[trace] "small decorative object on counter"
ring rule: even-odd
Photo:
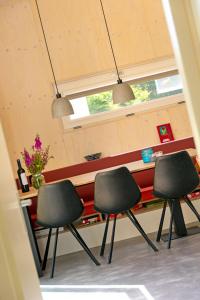
[[[29,191],[29,186],[26,174],[24,169],[22,168],[20,159],[17,159],[18,169],[17,171],[20,184],[22,192],[24,193]]]
[[[156,161],[156,158],[163,155],[163,152],[161,151],[156,151],[158,152],[154,152],[152,155],[151,161]]]
[[[53,158],[53,156],[49,156],[49,150],[50,146],[49,145],[43,149],[42,144],[40,137],[37,133],[34,144],[32,147],[32,153],[29,153],[24,147],[24,152],[21,153],[28,171],[29,171],[32,176],[31,179],[32,185],[35,189],[39,189],[40,186],[45,182],[44,178],[45,177],[41,174],[50,158]]]
[[[142,152],[142,159],[144,163],[148,163],[152,161],[152,159],[153,149],[151,148],[146,148],[148,149],[143,149]]]
[[[45,183],[44,175],[41,173],[35,173],[37,174],[32,174],[31,181],[32,185],[35,189],[39,189],[41,185]]]
[[[85,156],[83,157],[88,161],[99,159],[101,157],[102,153],[101,152],[99,153],[90,154]]]

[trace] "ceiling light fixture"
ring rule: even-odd
[[[49,60],[52,73],[56,89],[56,97],[53,101],[52,106],[52,117],[55,118],[61,118],[61,117],[69,115],[74,114],[73,108],[70,102],[66,97],[62,97],[58,90],[58,88],[56,80],[52,62],[49,50],[45,33],[38,4],[37,0],[35,0],[36,5],[39,18],[41,27],[42,29],[44,39]]]
[[[113,48],[109,31],[107,22],[103,5],[102,0],[100,0],[101,7],[104,19],[108,37],[109,39],[110,46],[114,62],[118,79],[117,82],[117,83],[113,88],[112,96],[114,105],[115,104],[122,103],[135,99],[135,97],[132,88],[127,83],[123,82],[119,75],[119,71],[117,65],[115,56]]]

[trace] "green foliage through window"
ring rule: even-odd
[[[89,109],[90,114],[94,114],[97,113],[111,110],[113,105],[112,100],[112,93],[111,91],[108,91],[97,94],[91,95],[86,97]]]
[[[138,104],[144,102],[151,101],[151,100],[176,94],[180,93],[183,91],[181,89],[173,90],[168,92],[162,93],[157,93],[156,83],[155,80],[154,80],[143,83],[131,85],[131,87],[133,90],[135,97],[135,99],[121,104],[113,104],[112,99],[112,91],[108,91],[92,95],[90,95],[86,97],[89,110],[90,114],[93,114],[108,111],[122,107],[131,106],[129,105]]]

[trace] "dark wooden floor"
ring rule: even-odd
[[[176,240],[172,241],[172,247],[170,250],[166,249],[166,243],[162,242],[158,245],[160,251],[156,253],[144,242],[142,238],[135,238],[118,242],[115,244],[112,264],[108,265],[105,258],[99,258],[99,248],[91,249],[101,263],[100,267],[95,266],[83,251],[58,257],[56,262],[55,279],[49,279],[50,269],[50,260],[49,262],[44,277],[41,278],[42,292],[49,292],[44,295],[55,298],[43,298],[50,299],[88,300],[92,299],[127,300],[153,299],[158,300],[200,300],[200,234],[199,234]],[[56,294],[49,294],[50,291]]]

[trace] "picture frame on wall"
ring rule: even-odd
[[[171,141],[175,140],[174,139],[174,138],[171,127],[170,123],[165,124],[159,125],[158,124],[157,128],[160,140],[161,143],[165,143]]]

